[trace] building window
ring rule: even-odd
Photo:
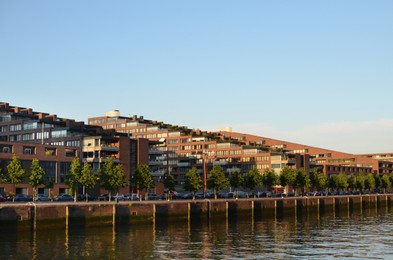
[[[1,145],[0,148],[0,152],[3,153],[12,153],[12,145]]]
[[[65,152],[66,157],[76,157],[76,150],[72,149],[66,149]]]
[[[45,155],[50,156],[55,156],[57,151],[57,149],[55,148],[45,148]]]
[[[16,124],[14,125],[10,125],[10,130],[9,131],[13,132],[14,131],[18,131],[22,130],[22,125],[20,124]]]
[[[25,147],[27,146],[23,147],[23,154],[25,154],[34,155],[35,153],[35,147]]]
[[[24,134],[22,135],[22,139],[23,141],[27,141],[34,140],[34,133],[29,133],[31,134]]]
[[[56,138],[65,137],[67,136],[67,130],[60,130],[58,131],[52,131],[52,138]]]

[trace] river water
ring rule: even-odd
[[[133,224],[133,225],[110,227],[70,227],[66,229],[29,231],[22,231],[5,229],[0,231],[0,259],[291,259],[295,258],[308,259],[393,259],[393,212],[391,208],[384,207],[362,210],[333,212],[323,213],[291,214],[278,217],[250,216],[240,216],[235,219],[222,218],[209,220],[205,219],[189,222],[185,221],[166,223]]]

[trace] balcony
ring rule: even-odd
[[[192,165],[188,162],[178,162],[177,165],[179,167],[188,167]]]
[[[167,165],[167,161],[149,161],[149,165],[154,166],[160,166]]]
[[[212,163],[215,165],[220,165],[218,166],[228,165],[228,162],[226,161],[216,161]]]
[[[102,146],[101,144],[101,150],[106,151],[117,152],[119,151],[119,147],[107,145],[103,144]]]
[[[148,152],[150,153],[148,154],[164,154],[164,151],[158,149],[150,148]]]
[[[100,158],[99,159],[100,164],[101,163],[105,163],[110,157],[102,157]],[[114,158],[113,161],[115,163],[120,163],[120,160],[116,158]]]
[[[150,172],[151,176],[156,177],[162,177],[166,174],[166,170],[164,170],[160,171]]]
[[[286,163],[288,165],[295,165],[296,163],[296,161],[294,160],[287,160]]]

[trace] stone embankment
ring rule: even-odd
[[[393,194],[379,194],[375,195],[312,197],[268,198],[201,200],[155,201],[90,202],[86,203],[81,202],[73,203],[25,203],[21,204],[5,203],[0,204],[0,227],[10,227],[40,229],[54,227],[67,227],[71,225],[112,225],[129,224],[143,222],[162,222],[176,220],[191,221],[195,219],[220,217],[237,218],[245,215],[273,217],[285,217],[300,214],[332,212],[343,212],[358,209],[362,210],[384,208],[389,208],[393,200]]]

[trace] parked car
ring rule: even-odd
[[[220,198],[233,198],[235,197],[235,193],[233,192],[226,192],[224,193],[220,193]]]
[[[86,195],[88,199],[88,201],[94,201],[95,199],[95,197],[88,194],[87,195],[83,194],[78,194],[77,196],[77,200],[80,201],[86,201]]]
[[[36,202],[37,201],[51,201],[52,199],[48,196],[44,194],[37,194]]]
[[[32,197],[25,194],[16,194],[14,197],[14,201],[32,201]]]
[[[237,191],[233,194],[235,194],[235,197],[240,198],[248,198],[248,193],[243,191]]]
[[[5,202],[5,199],[1,193],[0,196],[0,202]]]
[[[114,201],[122,201],[126,200],[126,198],[124,194],[120,194],[120,193],[112,197]]]
[[[54,200],[57,201],[74,201],[74,197],[72,195],[66,194],[62,194],[64,195],[61,195],[55,198]]]
[[[295,197],[296,194],[293,192],[288,192],[287,197]]]
[[[125,195],[126,200],[139,200],[139,198],[138,194],[134,193],[133,194],[129,194]]]
[[[109,199],[109,195],[107,194],[102,194],[100,195],[99,195],[97,199],[99,200],[97,201],[108,201]]]
[[[260,197],[272,197],[272,193],[270,192],[258,192],[257,196]]]
[[[149,194],[148,195],[148,200],[159,200],[162,198],[160,196],[156,194],[151,193]]]

